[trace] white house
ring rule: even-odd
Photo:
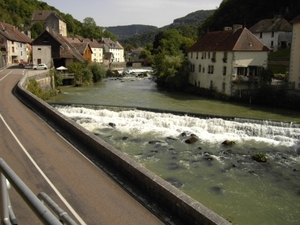
[[[296,84],[294,85],[295,89],[300,90],[300,15],[299,15],[290,22],[293,24],[292,38],[292,42],[290,58],[289,77],[289,82]]]
[[[196,42],[188,51],[188,58],[191,64],[191,68],[189,78],[189,82],[194,85],[201,88],[212,89],[230,96],[238,94],[243,89],[249,88],[249,84],[254,85],[257,81],[263,69],[267,67],[267,62],[269,49],[255,36],[246,28],[244,28],[240,25],[235,25],[233,28],[227,27],[223,31],[210,32]]]
[[[22,32],[19,31],[15,26],[1,22],[0,23],[0,48],[2,57],[1,61],[5,65],[11,65],[15,63],[26,62],[28,61],[30,53],[31,47],[30,45],[32,40],[26,35]]]
[[[269,47],[271,51],[277,51],[281,49],[284,49],[291,46],[292,36],[292,26],[288,21],[283,18],[279,16],[276,17],[272,19],[265,19],[260,21],[256,24],[252,26],[249,30],[258,38],[268,47]]]
[[[115,42],[113,41],[109,38],[102,38],[100,43],[103,44],[104,51],[104,55],[106,53],[111,53],[113,54],[114,62],[125,62],[124,55],[124,49],[121,44],[117,41]]]

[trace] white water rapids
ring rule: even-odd
[[[191,133],[197,135],[201,141],[211,143],[220,143],[227,139],[239,143],[247,141],[263,142],[267,144],[276,145],[292,146],[297,147],[300,143],[300,128],[287,123],[272,123],[268,121],[258,121],[261,123],[256,123],[253,120],[249,122],[245,121],[241,122],[226,120],[218,118],[203,119],[189,116],[180,116],[167,113],[159,113],[137,110],[113,111],[105,109],[91,109],[80,107],[57,107],[56,109],[68,117],[73,119],[88,130],[92,132],[97,129],[109,128],[109,123],[114,123],[116,129],[125,134],[129,134],[137,136],[149,133],[156,134],[157,137],[177,137],[180,133],[185,132]]]

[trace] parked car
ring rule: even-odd
[[[35,70],[47,70],[48,69],[46,64],[45,64],[41,63],[43,64],[39,64],[35,66],[33,66],[34,71]]]
[[[24,67],[29,63],[22,61],[24,62],[20,62],[19,65],[19,66]]]
[[[26,69],[31,69],[35,67],[33,66],[37,66],[31,63],[28,64],[24,65],[25,70]]]

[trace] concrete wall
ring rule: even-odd
[[[229,222],[179,190],[161,178],[145,168],[124,154],[95,135],[74,122],[57,111],[51,106],[35,96],[24,88],[24,84],[27,82],[25,77],[18,83],[17,90],[18,94],[35,110],[37,111],[47,118],[47,120],[60,126],[60,129],[64,131],[90,149],[91,153],[104,160],[115,168],[137,186],[145,193],[163,207],[173,214],[178,216],[185,224],[196,225],[204,224],[215,225],[226,225],[230,224]]]

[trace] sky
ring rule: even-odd
[[[73,18],[83,22],[84,18],[90,17],[93,18],[97,25],[101,27],[118,26],[130,25],[134,24],[149,25],[160,27],[171,24],[174,19],[183,17],[190,13],[200,10],[217,9],[222,1],[223,0],[150,0],[146,1],[140,0],[67,0],[42,0],[49,5],[54,7],[64,14],[71,14]]]

